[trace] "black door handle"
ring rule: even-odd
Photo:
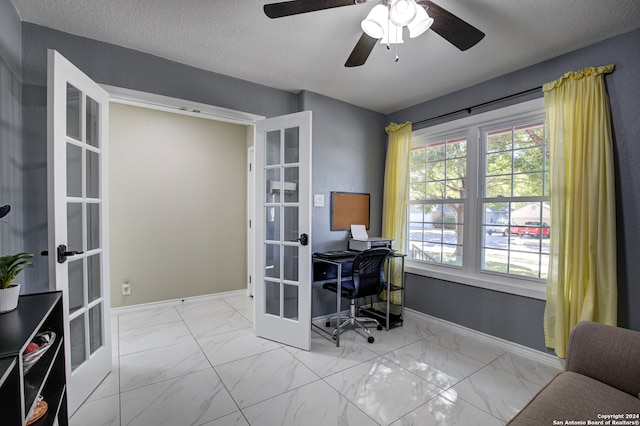
[[[306,233],[302,233],[304,234],[301,234],[299,239],[298,240],[302,246],[304,246],[308,245],[308,236]]]
[[[67,251],[67,246],[63,244],[62,244],[57,247],[57,259],[58,263],[62,263],[66,262],[67,258],[68,257],[76,255],[83,254],[83,252],[81,251]]]

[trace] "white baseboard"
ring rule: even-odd
[[[556,368],[564,369],[564,361],[556,356],[522,345],[468,328],[455,323],[431,316],[409,308],[404,308],[404,315],[408,315],[438,323],[448,328],[453,332],[460,334],[471,336],[476,338],[501,347],[510,352]]]
[[[133,305],[120,307],[111,308],[111,313],[116,314],[166,306],[173,306],[187,302],[196,302],[238,296],[249,296],[248,289],[241,289],[243,290],[238,290],[211,294],[174,299]]]

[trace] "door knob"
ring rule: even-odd
[[[308,245],[308,236],[306,233],[302,233],[304,234],[301,234],[298,240],[302,246],[304,246]]]
[[[62,263],[66,262],[67,258],[71,256],[78,255],[84,253],[81,251],[67,251],[67,246],[63,244],[62,244],[57,247],[57,259],[58,263]]]

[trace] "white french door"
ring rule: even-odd
[[[111,351],[109,273],[107,184],[108,112],[109,94],[56,51],[48,50],[48,182],[49,204],[49,269],[50,287],[63,292],[68,404],[69,414],[73,413],[111,370]]]
[[[255,335],[306,350],[310,350],[311,316],[311,243],[310,239],[311,223],[311,111],[297,113],[256,122],[255,171],[256,182],[255,233],[256,237],[255,252],[256,265],[254,286],[255,296]]]

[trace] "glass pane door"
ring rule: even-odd
[[[108,277],[108,219],[106,175],[108,94],[99,86],[55,51],[49,51],[48,111],[50,127],[49,149],[51,153],[48,163],[49,179],[53,184],[50,190],[50,225],[53,230],[49,243],[51,282],[55,284],[55,289],[63,291],[65,324],[65,348],[66,352],[69,413],[73,413],[111,369],[111,361]]]
[[[256,188],[260,188],[260,207],[256,214],[260,225],[256,232],[256,257],[260,263],[256,272],[256,333],[260,336],[305,349],[310,348],[310,289],[311,285],[310,268],[310,247],[308,235],[311,226],[310,205],[311,162],[310,157],[310,111],[271,119],[258,123],[256,130],[256,153],[257,177]]]
[[[104,329],[101,314],[104,302],[102,295],[101,270],[103,251],[100,240],[101,206],[100,166],[102,153],[100,135],[98,135],[100,106],[97,102],[71,84],[67,83],[66,157],[67,251],[75,254],[68,257],[66,264],[69,280],[68,294],[69,306],[71,361],[72,372],[89,359],[93,353],[104,345]]]

